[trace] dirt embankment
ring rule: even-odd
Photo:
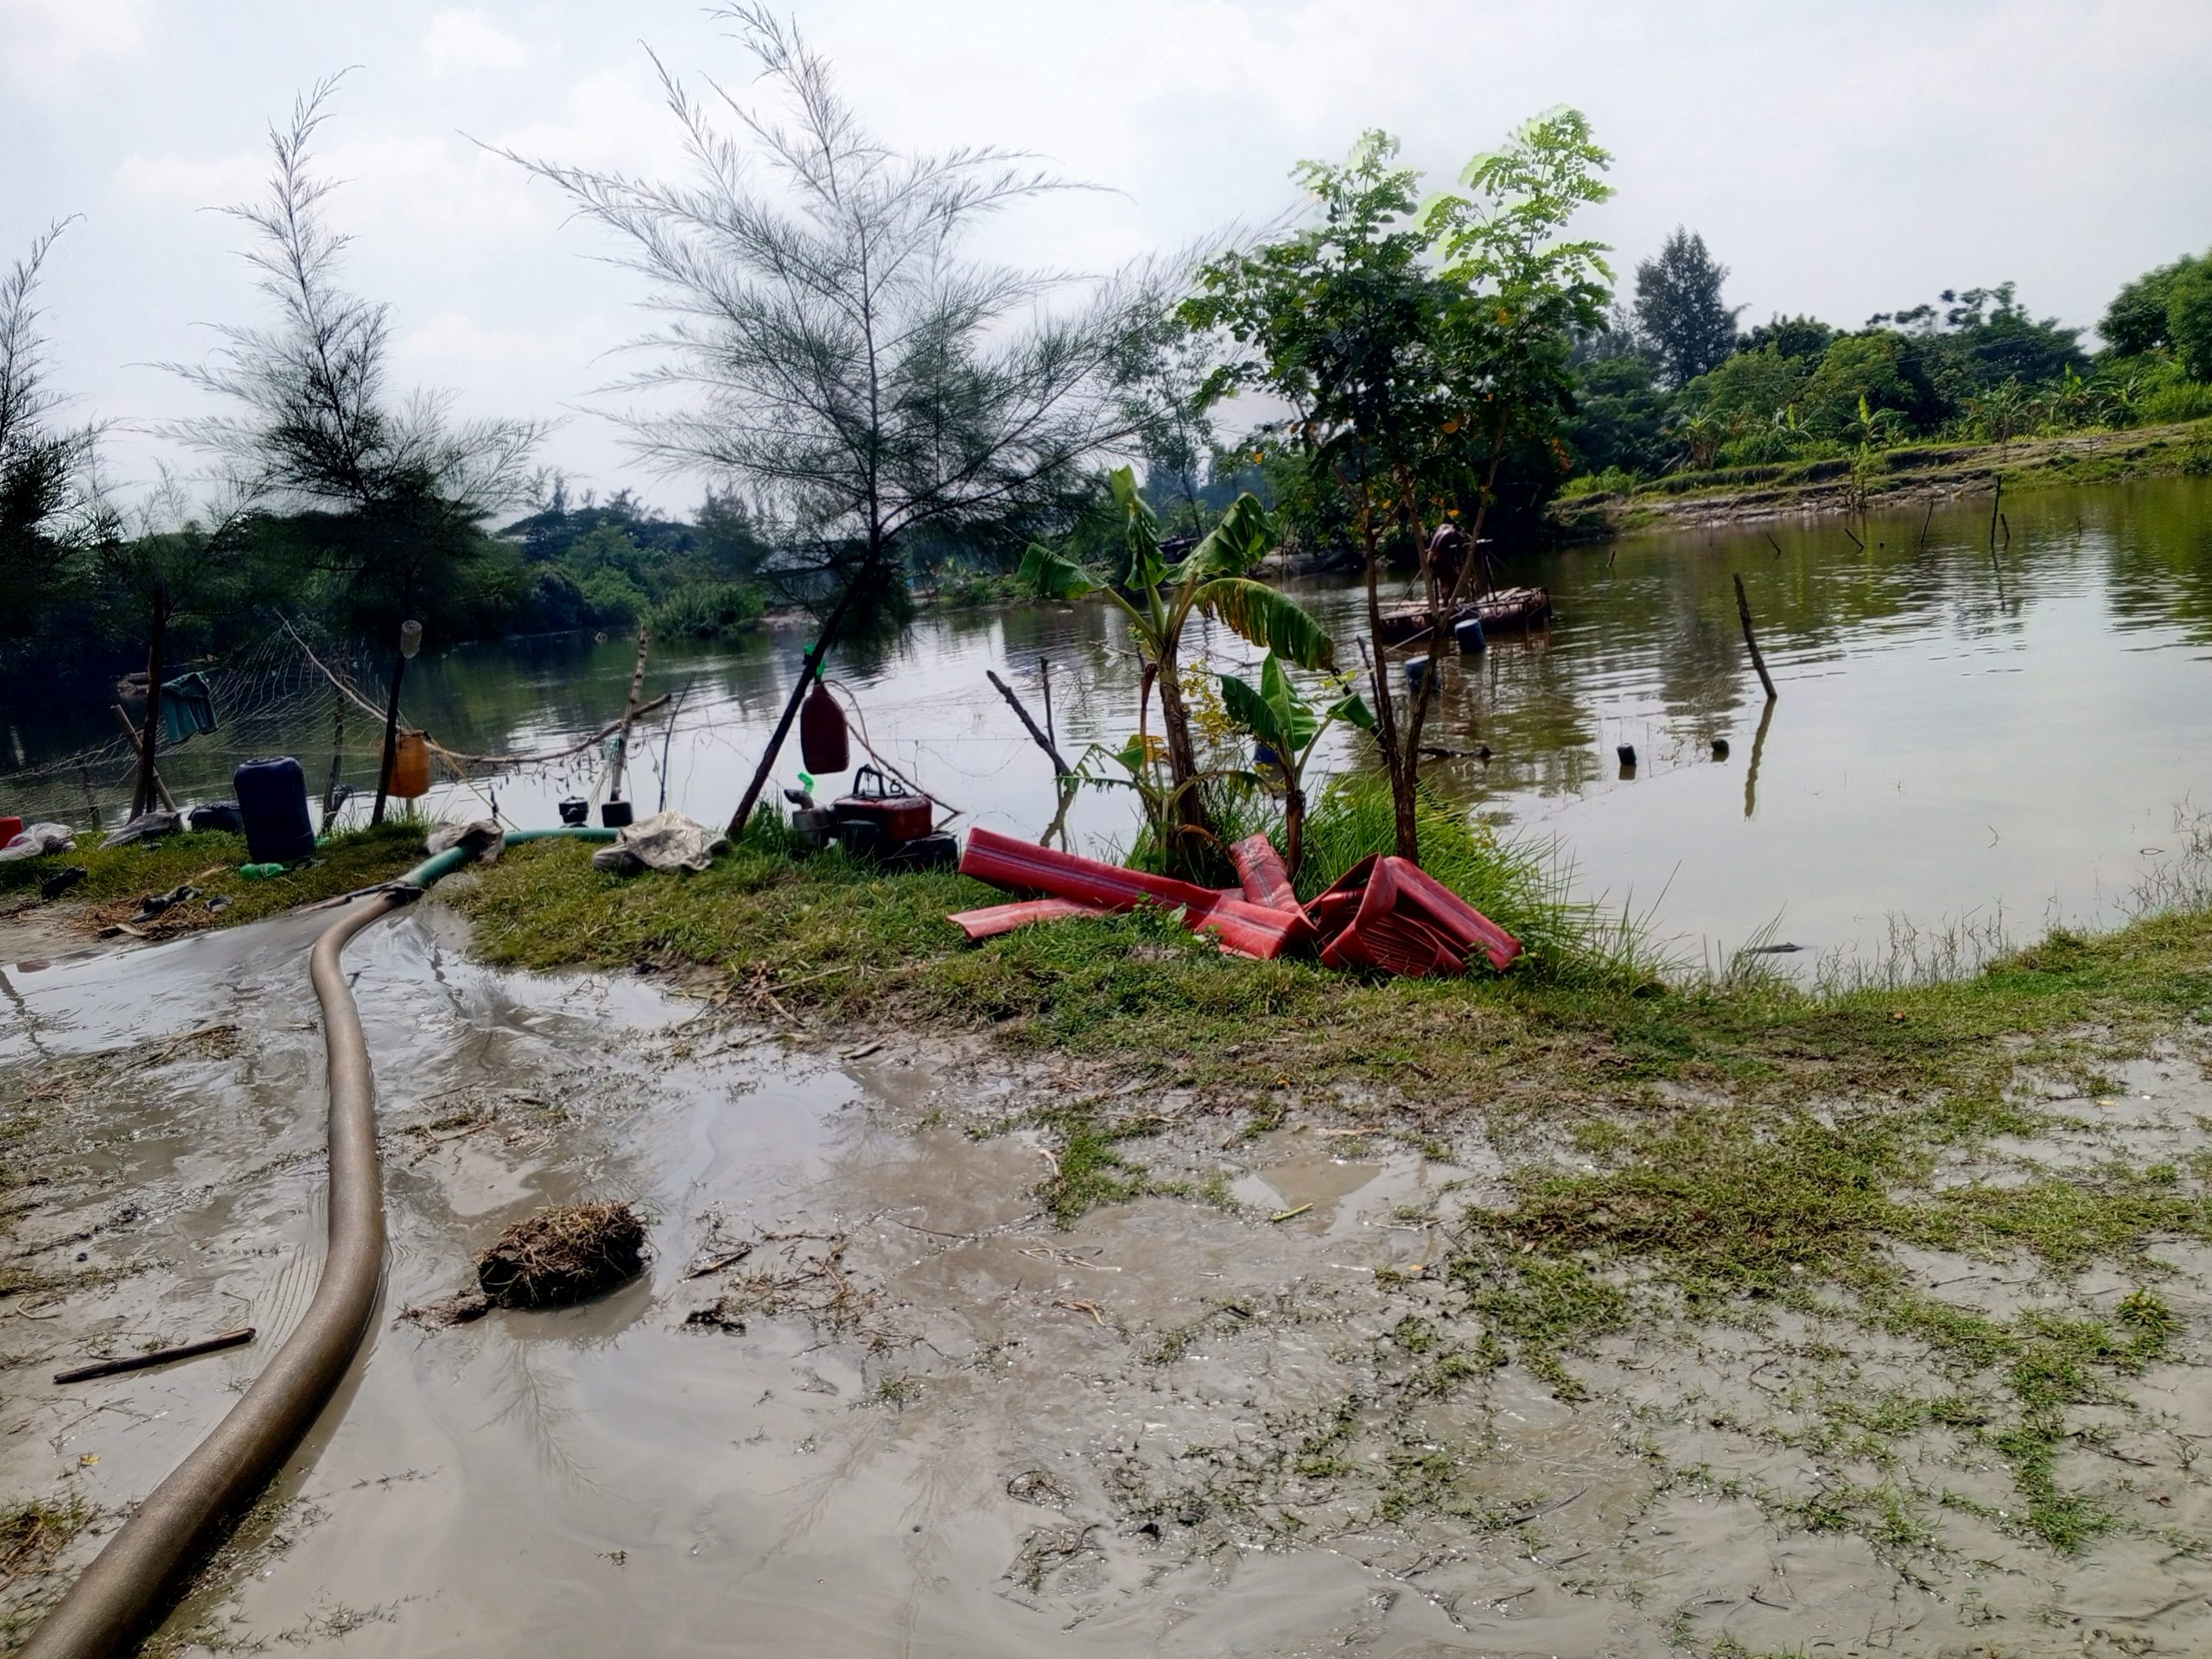
[[[1993,492],[2000,476],[2006,492],[2053,486],[2092,484],[2185,474],[2212,474],[2212,420],[2164,426],[2016,441],[2004,444],[1908,447],[1881,453],[1867,468],[1841,458],[1672,475],[1627,493],[1605,493],[1560,499],[1550,511],[1554,524],[1571,539],[1598,539],[1646,529],[1700,529],[1793,517],[1840,516],[1876,507]]]

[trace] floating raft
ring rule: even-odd
[[[1541,587],[1515,587],[1493,592],[1457,607],[1447,619],[1447,627],[1469,619],[1479,619],[1486,633],[1526,632],[1546,625],[1551,620],[1552,608],[1548,589]],[[1409,607],[1383,613],[1378,634],[1383,645],[1404,645],[1425,637],[1430,623],[1426,607]]]

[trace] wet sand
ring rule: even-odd
[[[2126,1523],[2066,1559],[1955,1505],[1930,1539],[1881,1539],[1817,1524],[1823,1491],[1886,1480],[2001,1509],[2007,1471],[1961,1434],[1923,1424],[1880,1462],[1816,1432],[1822,1400],[1934,1385],[1924,1354],[1788,1314],[1751,1326],[1643,1328],[1570,1362],[1588,1397],[1567,1402],[1516,1364],[1439,1365],[1480,1335],[1437,1271],[1465,1205],[1502,1201],[1504,1163],[1473,1111],[1424,1127],[1433,1158],[1346,1107],[1256,1136],[1180,1094],[1116,1095],[1102,1109],[1161,1119],[1141,1152],[1154,1175],[1222,1197],[1146,1197],[1055,1230],[1035,1194],[1051,1154],[1013,1118],[1103,1084],[1075,1065],[1030,1065],[897,1033],[852,1060],[832,1033],[764,1034],[639,978],[531,979],[473,963],[460,923],[434,901],[364,936],[348,956],[378,1071],[392,1243],[385,1306],[365,1356],[268,1504],[165,1629],[175,1644],[399,1654],[1213,1655],[2144,1654],[2212,1649],[2212,1493],[2196,1465],[2212,1429],[2203,1378],[2212,1254],[2173,1247],[2160,1291],[2185,1328],[2126,1403],[2082,1408],[2060,1478],[2113,1502]],[[42,1089],[39,1124],[14,1150],[16,1265],[65,1281],[0,1302],[0,1502],[74,1492],[110,1517],[0,1594],[11,1644],[111,1522],[224,1411],[305,1305],[321,1251],[321,1049],[302,953],[322,918],[307,917],[6,973],[0,1068]],[[634,1200],[651,1217],[653,1261],[641,1281],[589,1306],[423,1330],[398,1316],[468,1285],[474,1252],[537,1205],[601,1197]],[[2212,1093],[2193,1064],[2149,1058],[2077,1134],[1999,1149],[2024,1167],[2202,1153]],[[1961,1306],[2109,1309],[2136,1280],[2096,1268],[2062,1283],[2024,1266],[1930,1255],[1906,1265]],[[62,1363],[250,1324],[255,1345],[155,1371],[62,1388],[46,1380]]]

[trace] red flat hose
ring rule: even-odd
[[[307,1313],[245,1394],[194,1451],[137,1508],[34,1633],[19,1659],[104,1659],[132,1652],[171,1605],[171,1599],[263,1491],[344,1379],[374,1316],[383,1274],[385,1230],[372,1072],[364,1030],[340,962],[341,951],[356,934],[400,907],[468,856],[455,851],[420,865],[389,888],[359,897],[318,936],[310,953],[310,978],[323,1014],[328,1077],[328,1243],[323,1268]],[[568,831],[572,839],[612,840],[611,831]],[[511,834],[510,842],[563,833],[551,831]]]

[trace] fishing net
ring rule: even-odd
[[[289,752],[300,760],[318,803],[373,795],[381,769],[390,664],[286,621],[253,646],[216,666],[192,665],[207,683],[216,713],[215,729],[161,744],[156,767],[177,803],[228,798],[232,771],[244,761]],[[16,765],[0,772],[8,811],[24,817],[111,827],[128,815],[139,763],[134,741],[112,715],[113,734],[35,760],[25,754],[21,733],[11,733]],[[448,747],[425,734],[431,759],[431,785],[467,785],[493,805],[486,786],[497,779],[531,771],[555,772],[594,795],[604,786],[620,717],[587,734],[550,734],[533,747],[484,753]],[[130,702],[129,718],[143,718],[143,687],[118,683],[117,706]],[[636,717],[669,716],[669,696],[641,702]],[[417,729],[409,720],[403,685],[402,729]]]

